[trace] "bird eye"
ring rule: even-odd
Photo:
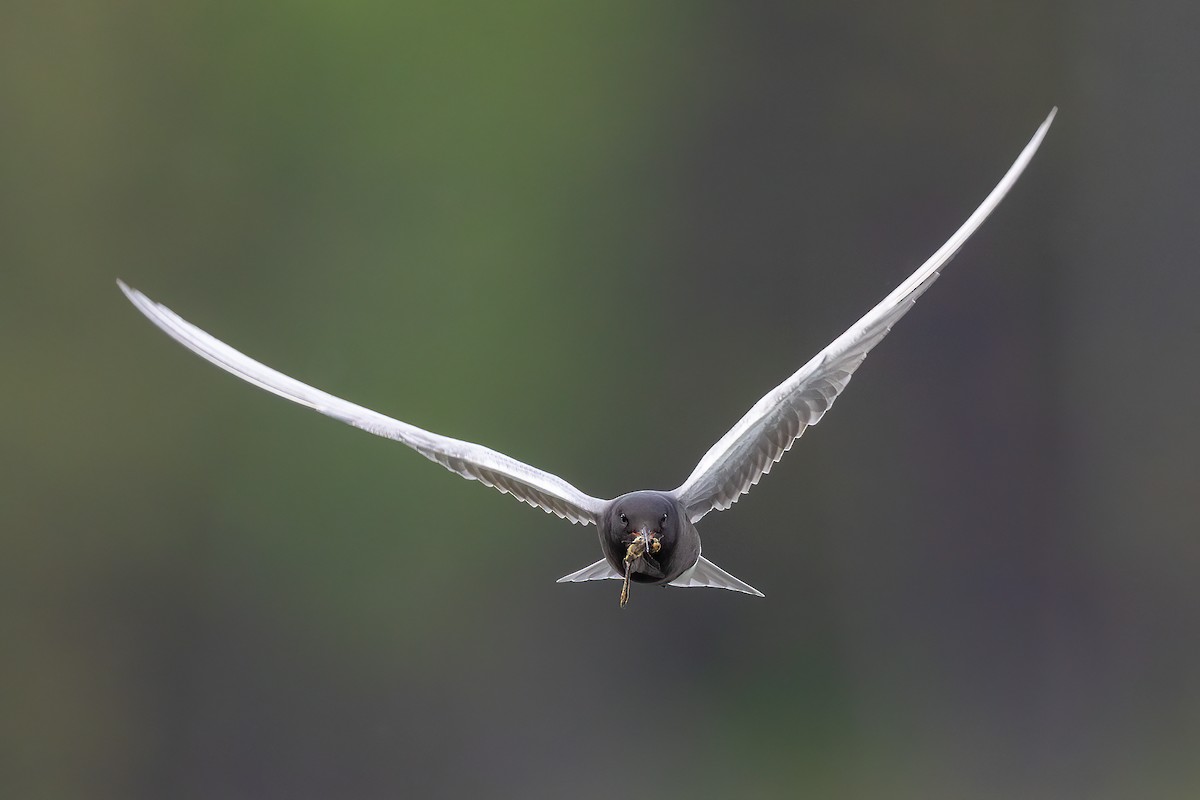
[[[661,522],[664,523],[666,522],[668,518],[668,514],[664,513],[661,518]]]
[[[621,513],[619,518],[622,524],[626,525],[628,524],[628,520],[627,516],[623,513]]]

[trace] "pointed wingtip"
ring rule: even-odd
[[[1039,147],[1056,117],[1058,110],[1058,106],[1053,106],[1048,114],[1043,121],[1038,127],[1026,148],[1018,159],[1018,164],[1023,160],[1027,161]]]
[[[1038,133],[1039,137],[1044,135],[1048,130],[1055,119],[1058,112],[1058,106],[1053,106],[1048,114],[1039,127]]]
[[[1039,126],[1010,171],[1016,170],[1018,176],[1040,146],[1056,116],[1059,108],[1055,105]]]
[[[131,287],[118,277],[116,283],[126,298],[137,306],[139,297],[145,297],[139,291]]]

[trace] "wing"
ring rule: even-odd
[[[604,504],[602,500],[589,496],[563,480],[483,446],[435,434],[341,399],[297,381],[250,358],[189,323],[164,306],[153,301],[142,293],[118,281],[119,286],[131,302],[156,325],[173,338],[202,357],[248,382],[268,391],[373,434],[401,442],[427,458],[470,480],[477,480],[519,500],[576,523],[593,523]]]
[[[694,522],[713,509],[722,510],[728,508],[770,471],[808,426],[816,424],[839,396],[869,351],[884,338],[894,325],[929,287],[942,269],[1008,193],[1033,157],[1056,114],[1053,109],[1005,175],[979,207],[940,249],[886,298],[803,367],[761,399],[748,413],[705,454],[689,478],[674,492]]]

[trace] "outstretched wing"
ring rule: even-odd
[[[1056,114],[1053,109],[1002,179],[978,208],[941,248],[886,298],[803,367],[761,399],[748,413],[705,454],[689,478],[674,491],[694,522],[713,509],[722,510],[728,508],[770,471],[807,427],[819,421],[845,387],[870,350],[884,338],[893,326],[936,279],[941,269],[992,212],[1016,182],[1038,148]]]
[[[211,336],[140,292],[119,281],[119,286],[131,302],[156,325],[177,341],[209,361],[256,386],[373,434],[401,442],[427,458],[470,480],[477,480],[517,499],[576,523],[593,523],[605,502],[588,495],[561,479],[483,446],[435,434],[336,397],[287,376],[256,361]]]

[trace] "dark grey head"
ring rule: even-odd
[[[601,543],[606,558],[614,569],[623,574],[625,570],[624,560],[628,547],[640,535],[655,544],[654,551],[641,559],[631,575],[631,580],[643,583],[668,583],[694,565],[700,554],[700,540],[694,528],[684,516],[683,510],[671,495],[662,492],[640,491],[621,496],[609,503],[598,526]]]

